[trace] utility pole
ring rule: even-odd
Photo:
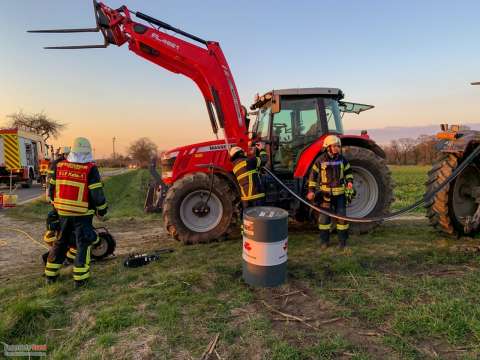
[[[116,137],[114,137],[112,138],[113,152],[113,159],[114,161],[116,157],[115,150],[115,145]]]

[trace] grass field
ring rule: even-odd
[[[437,236],[425,223],[389,224],[367,236],[353,237],[351,251],[344,254],[333,248],[321,253],[314,234],[294,233],[289,238],[289,282],[281,288],[273,290],[249,288],[241,279],[241,243],[239,238],[227,242],[184,247],[173,244],[177,251],[143,268],[126,270],[118,260],[93,265],[93,282],[86,288],[75,292],[67,268],[60,282],[50,287],[44,287],[41,277],[27,278],[0,288],[0,340],[9,344],[31,343],[48,345],[50,357],[54,359],[70,358],[72,354],[85,359],[134,358],[186,359],[199,357],[215,334],[219,334],[217,349],[222,359],[333,359],[338,358],[371,359],[390,358],[415,359],[436,357],[474,359],[480,356],[480,308],[478,302],[480,287],[480,261],[478,253],[466,250],[467,239],[459,243]],[[268,307],[309,320],[306,324],[294,321],[287,321]]]
[[[40,276],[24,276],[0,287],[0,341],[9,344],[47,344],[51,359],[116,359],[120,358],[157,359],[199,359],[212,339],[218,335],[218,342],[210,359],[453,359],[480,359],[480,254],[477,242],[467,238],[455,239],[438,234],[421,219],[388,223],[367,235],[351,237],[349,250],[345,252],[332,248],[320,252],[316,233],[292,232],[289,238],[288,282],[278,289],[261,289],[248,287],[241,278],[241,240],[238,236],[226,242],[184,247],[165,237],[160,241],[156,238],[136,250],[146,251],[165,246],[172,246],[176,251],[147,266],[135,270],[122,267],[122,258],[92,265],[92,282],[84,289],[74,291],[69,268],[63,269],[60,282],[45,288]],[[135,216],[140,216],[144,200],[130,197],[140,196],[124,186],[141,189],[147,176],[141,172],[132,172],[107,180],[105,188],[112,201],[112,213],[125,217],[122,209],[131,203],[135,203]],[[427,167],[391,167],[397,184],[395,208],[403,207],[421,196]],[[138,237],[144,237],[141,224],[131,223]]]
[[[422,198],[425,188],[424,184],[427,179],[427,173],[432,166],[390,166],[393,179],[395,183],[394,194],[395,200],[392,206],[392,210],[398,210],[411,204]],[[425,213],[425,209],[422,206],[414,211],[416,213]]]

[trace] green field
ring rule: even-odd
[[[0,288],[0,340],[9,344],[31,343],[48,344],[50,357],[54,359],[65,359],[76,353],[84,359],[131,358],[140,353],[141,358],[180,359],[199,358],[211,339],[219,333],[217,349],[222,359],[322,359],[351,358],[357,359],[398,358],[410,359],[433,358],[435,354],[452,354],[465,359],[474,359],[480,357],[480,307],[477,300],[480,289],[480,260],[478,254],[458,245],[468,245],[467,239],[457,242],[440,237],[424,223],[387,224],[368,236],[353,237],[351,251],[344,253],[333,248],[320,253],[315,234],[291,233],[289,248],[289,279],[287,285],[275,290],[249,288],[241,279],[241,243],[239,237],[228,242],[184,247],[172,243],[177,251],[160,261],[138,269],[124,269],[120,259],[93,265],[93,280],[86,289],[74,291],[69,269],[65,269],[61,282],[46,288],[40,276],[28,277]],[[267,306],[291,315],[309,319],[306,325],[296,321],[285,322],[283,317],[271,311]],[[287,299],[282,294],[295,293]]]
[[[397,166],[389,166],[391,170],[393,179],[395,183],[394,194],[395,199],[391,210],[398,210],[407,206],[421,199],[425,191],[424,183],[427,181],[427,173],[432,166]],[[425,213],[425,209],[422,207],[415,209],[414,213]]]
[[[60,282],[45,288],[41,276],[23,276],[0,287],[0,341],[9,344],[47,344],[51,359],[116,359],[120,358],[159,359],[199,359],[211,340],[219,337],[210,359],[450,359],[480,359],[480,254],[477,240],[449,238],[436,232],[421,217],[417,220],[389,222],[367,235],[352,235],[348,252],[333,247],[320,252],[316,234],[295,230],[289,236],[288,282],[278,289],[262,289],[246,286],[241,277],[241,240],[238,235],[229,241],[202,245],[182,246],[164,236],[140,242],[135,251],[147,251],[168,245],[176,251],[147,266],[136,269],[125,269],[120,258],[93,265],[92,280],[86,288],[79,290],[73,288],[70,268],[63,269]],[[133,172],[107,180],[105,187],[111,200],[113,215],[125,218],[124,209],[134,204],[134,216],[142,216],[143,199],[134,199],[145,184],[146,175],[141,172]],[[397,184],[395,208],[400,208],[422,196],[427,167],[391,167]],[[151,217],[152,223],[130,221],[138,239],[145,239],[152,229],[161,225]],[[116,231],[122,231],[119,221]]]

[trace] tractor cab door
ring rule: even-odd
[[[292,178],[300,155],[303,151],[320,137],[327,133],[343,134],[343,130],[342,123],[337,100],[323,97],[286,97],[282,99],[280,111],[273,115],[271,131],[272,155],[272,168],[277,174]]]

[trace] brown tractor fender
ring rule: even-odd
[[[449,140],[444,139],[440,141],[437,145],[437,150],[443,153],[454,153],[462,156],[465,153],[467,153],[473,150],[473,148],[480,144],[480,131],[470,130],[458,131],[455,139]]]

